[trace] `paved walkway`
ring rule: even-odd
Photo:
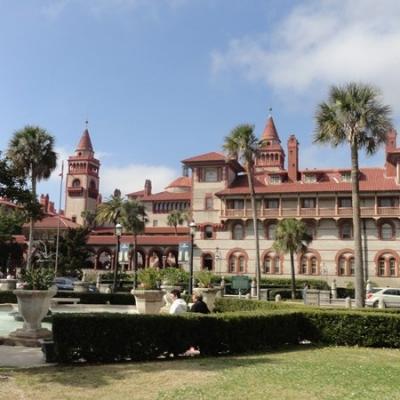
[[[0,368],[8,367],[21,368],[41,367],[46,366],[53,365],[45,362],[41,349],[37,347],[34,348],[32,347],[14,346],[0,345]]]

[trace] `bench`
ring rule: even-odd
[[[74,305],[80,302],[80,298],[52,298],[51,301],[52,305],[67,304],[74,304]]]

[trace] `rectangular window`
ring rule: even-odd
[[[208,182],[217,182],[220,180],[219,177],[220,174],[219,173],[218,168],[214,167],[207,167],[203,169],[203,181]]]
[[[341,172],[341,181],[344,182],[351,182],[351,172],[347,171],[345,172]]]
[[[269,182],[272,184],[277,184],[281,183],[281,176],[279,175],[271,175],[269,178]]]
[[[236,199],[232,200],[228,200],[227,203],[227,208],[230,209],[244,209],[244,200],[239,199]]]
[[[214,208],[213,205],[213,199],[212,195],[206,195],[205,200],[205,209],[208,210],[212,210]]]
[[[266,208],[271,209],[278,209],[279,207],[279,199],[267,199],[265,202]]]
[[[317,178],[316,174],[306,174],[304,177],[304,182],[307,183],[313,183],[317,182]]]
[[[397,202],[396,203],[396,199],[392,197],[381,197],[379,198],[378,199],[378,206],[381,207],[395,207]]]
[[[339,207],[344,208],[351,208],[352,206],[352,200],[353,199],[345,197],[347,198],[339,198]]]
[[[316,204],[316,202],[315,198],[305,198],[303,199],[302,200],[302,208],[315,208]]]

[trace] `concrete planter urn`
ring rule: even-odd
[[[28,346],[39,346],[40,344],[39,340],[49,338],[52,336],[52,332],[47,329],[41,327],[41,322],[46,315],[50,307],[51,298],[57,294],[57,288],[52,287],[47,290],[32,290],[18,289],[13,291],[17,298],[18,302],[18,310],[24,321],[23,328],[18,329],[10,334],[10,337],[15,340],[16,343]]]
[[[194,293],[195,292],[202,294],[203,300],[207,305],[211,313],[213,311],[215,307],[215,300],[217,296],[217,295],[220,291],[220,288],[202,288],[198,287],[194,289]]]
[[[5,291],[14,290],[16,289],[17,279],[0,279],[0,291]]]
[[[136,308],[139,314],[159,314],[160,310],[164,303],[163,300],[164,292],[160,290],[132,289],[131,293],[135,296]]]

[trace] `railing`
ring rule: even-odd
[[[262,218],[276,218],[299,217],[346,217],[351,218],[353,210],[351,207],[340,207],[335,209],[334,205],[332,208],[291,208],[257,209],[257,217]],[[361,207],[360,212],[362,217],[394,216],[400,217],[400,207],[371,207]],[[252,209],[225,209],[227,210],[222,210],[221,215],[222,218],[252,218]]]

